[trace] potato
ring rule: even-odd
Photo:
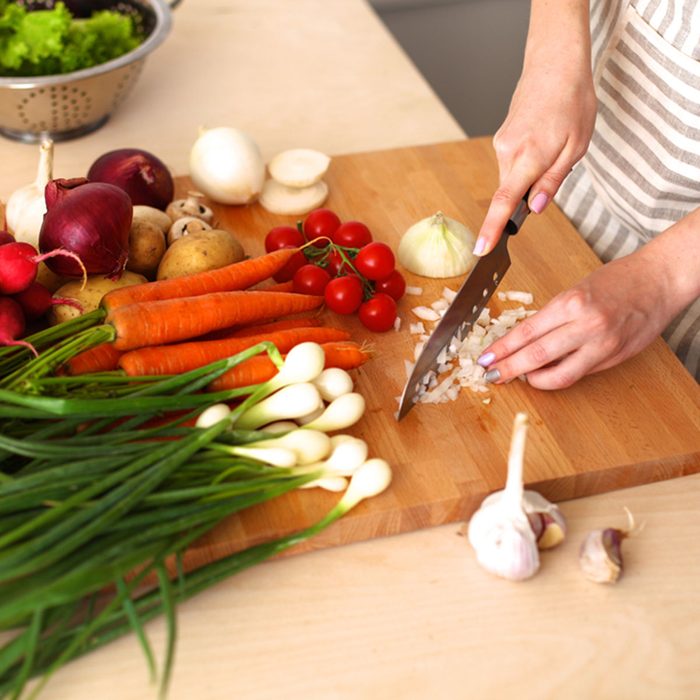
[[[38,282],[52,293],[65,283],[71,279],[64,276],[60,276],[49,269],[44,262],[40,262],[37,269],[36,281]]]
[[[172,224],[174,220],[164,212],[156,208],[145,205],[134,205],[132,222],[140,222],[138,223],[149,222],[161,230],[166,233]]]
[[[241,244],[230,232],[219,229],[213,229],[190,233],[174,241],[168,248],[160,263],[157,275],[158,280],[174,278],[223,267],[244,259],[244,252]]]
[[[52,326],[96,309],[99,305],[102,298],[105,294],[113,289],[132,285],[146,283],[147,279],[141,275],[126,270],[118,280],[112,280],[102,275],[88,276],[85,287],[81,291],[82,279],[74,279],[60,287],[54,294],[54,298],[70,298],[79,302],[83,307],[82,311],[64,304],[53,305],[49,313],[49,321]]]
[[[129,238],[129,251],[126,269],[133,272],[152,278],[155,274],[166,249],[165,233],[151,221],[137,220],[131,226]]]

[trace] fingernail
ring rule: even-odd
[[[539,214],[543,211],[547,204],[549,199],[546,193],[540,192],[532,200],[530,208],[533,213]]]
[[[482,255],[485,249],[486,245],[486,241],[483,237],[479,237],[476,242],[475,246],[473,250],[473,254],[478,256]]]
[[[488,367],[495,359],[495,353],[491,352],[487,352],[479,357],[477,360],[478,364],[483,367]]]
[[[484,380],[491,383],[498,381],[501,377],[500,371],[497,369],[487,371],[484,375]]]

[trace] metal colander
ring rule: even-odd
[[[28,142],[36,142],[47,136],[56,141],[71,139],[90,132],[102,126],[130,92],[142,70],[146,56],[164,40],[171,27],[171,9],[180,1],[150,0],[95,0],[90,3],[93,9],[112,9],[132,16],[138,28],[146,38],[136,49],[108,62],[86,69],[55,76],[0,78],[0,134],[12,139]],[[53,4],[51,0],[43,4],[48,7]]]

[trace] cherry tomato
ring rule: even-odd
[[[387,294],[397,301],[405,294],[406,284],[404,277],[398,270],[394,270],[388,277],[375,281],[375,291]]]
[[[333,278],[327,284],[324,291],[325,302],[329,309],[339,314],[353,314],[360,306],[363,299],[363,290],[361,281],[358,277],[350,275]]]
[[[370,280],[379,280],[388,277],[395,268],[395,260],[394,255],[390,247],[384,243],[375,241],[362,247],[357,254],[354,260],[355,266],[360,274]]]
[[[358,315],[361,322],[365,327],[374,332],[383,332],[392,329],[397,315],[397,309],[395,300],[387,294],[383,293],[376,293],[372,298],[360,305]]]
[[[291,226],[279,226],[271,229],[266,236],[264,240],[264,246],[267,253],[272,252],[279,249],[287,247],[298,247],[305,243],[303,236],[297,229]]]
[[[273,275],[273,279],[277,282],[284,282],[292,280],[298,269],[299,269],[307,263],[307,259],[300,250],[292,255],[285,265],[276,273]]]
[[[323,236],[332,240],[335,233],[341,224],[340,218],[331,210],[321,208],[310,212],[306,218],[303,225],[304,232],[309,241],[318,237]],[[318,243],[323,246],[323,241]]]
[[[364,224],[358,221],[349,221],[341,224],[335,232],[333,236],[333,240],[336,244],[347,247],[356,248],[360,248],[370,243],[373,239],[369,228]]]
[[[293,278],[293,291],[297,293],[303,293],[315,295],[323,295],[326,286],[331,279],[329,273],[324,269],[312,264],[305,264],[296,271]]]
[[[347,271],[347,266],[344,262],[340,254],[337,250],[332,250],[329,254],[327,260],[327,270],[332,277],[335,277]]]

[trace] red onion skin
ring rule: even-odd
[[[140,149],[124,148],[108,152],[99,157],[90,167],[87,176],[90,181],[113,184],[123,189],[130,196],[133,205],[145,205],[164,210],[173,199],[174,193],[174,184],[172,176],[163,162],[151,153]]]
[[[39,246],[42,254],[60,248],[74,253],[80,258],[88,274],[102,274],[117,278],[123,271],[128,257],[129,235],[133,213],[132,203],[128,195],[117,186],[105,183],[90,182],[83,178],[67,180],[51,180],[44,189],[47,208],[39,235]],[[55,274],[78,277],[84,273],[76,261],[66,256],[58,256],[45,259],[45,263]]]

